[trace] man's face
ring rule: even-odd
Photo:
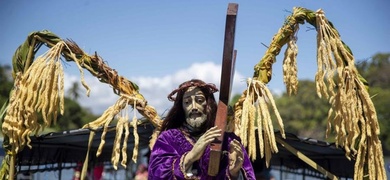
[[[206,110],[207,102],[206,104],[206,99],[203,92],[197,87],[191,87],[184,93],[182,105],[185,112],[186,118],[186,122],[191,126],[196,128],[201,126],[205,121],[207,118]]]

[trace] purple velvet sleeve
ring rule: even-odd
[[[242,152],[243,150],[244,160],[241,170],[245,179],[250,180],[256,180],[255,175],[253,167],[247,152],[242,144],[241,144]],[[234,139],[238,140],[241,143],[241,139],[233,133],[226,133],[226,136],[228,136],[228,141],[229,143]]]
[[[252,164],[248,155],[244,147],[241,145],[242,148],[244,153],[244,160],[242,168],[244,174],[243,174],[246,179],[250,180],[254,180],[256,179],[255,176],[254,170]]]
[[[181,140],[180,139],[173,138],[178,136],[177,131],[165,131],[161,133],[155,144],[151,153],[149,164],[148,173],[148,179],[184,179],[184,176],[180,169],[180,160],[182,156],[186,151],[189,152],[188,148],[184,148],[180,147],[176,141]]]

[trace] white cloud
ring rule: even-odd
[[[205,62],[201,63],[195,63],[186,69],[182,69],[162,77],[144,76],[125,77],[136,84],[140,87],[140,92],[148,102],[148,104],[154,107],[160,115],[171,108],[172,102],[168,101],[167,96],[170,92],[176,88],[183,82],[194,78],[201,79],[208,83],[214,83],[219,89],[219,85],[221,70],[221,65],[210,62]],[[117,94],[114,94],[112,88],[107,84],[99,82],[96,78],[85,72],[85,79],[91,90],[90,97],[86,97],[85,93],[79,98],[79,103],[84,107],[91,109],[94,113],[99,115],[103,113],[109,106],[113,105],[118,98]],[[231,92],[232,95],[239,93],[240,95],[246,87],[245,78],[240,73],[236,72],[235,73],[233,88]],[[66,90],[70,88],[71,84],[76,81],[80,82],[79,78],[79,74],[73,75],[65,74],[65,86]],[[214,95],[218,100],[218,92]],[[86,92],[83,88],[83,92]]]
[[[91,89],[89,98],[86,94],[87,90],[82,86],[79,74],[75,75],[72,75],[65,73],[65,95],[67,95],[67,91],[71,86],[73,82],[78,82],[80,85],[80,96],[78,102],[84,107],[90,109],[94,113],[99,115],[103,113],[107,108],[115,103],[118,98],[118,96],[114,93],[112,89],[108,84],[102,83],[96,78],[89,74],[85,72],[85,79],[86,83],[89,87]]]

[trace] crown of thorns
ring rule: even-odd
[[[180,85],[179,88],[176,89],[171,92],[168,96],[168,100],[173,101],[177,100],[176,99],[176,97],[173,97],[176,93],[180,91],[184,91],[188,89],[190,87],[194,86],[198,87],[202,89],[206,89],[210,94],[212,94],[218,91],[217,87],[212,83],[205,83],[199,82],[189,81]]]

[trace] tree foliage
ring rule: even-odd
[[[55,130],[62,131],[67,130],[76,129],[80,128],[87,123],[97,118],[97,116],[93,115],[89,110],[80,106],[78,102],[70,98],[66,97],[65,98],[65,107],[64,114],[62,115],[58,114],[57,124],[54,127]]]
[[[329,105],[326,100],[320,99],[317,95],[314,82],[309,80],[304,80],[299,82],[297,95],[288,95],[287,93],[283,93],[280,97],[275,100],[281,116],[284,122],[286,132],[290,132],[304,137],[309,137],[322,140],[325,139],[325,133],[327,121],[327,114],[329,109]]]
[[[378,53],[373,56],[371,60],[362,61],[356,65],[359,71],[362,75],[368,82],[371,88],[372,87],[379,87],[385,89],[389,89],[390,87],[390,78],[389,74],[390,70],[390,53]]]
[[[376,110],[381,132],[380,137],[382,143],[386,150],[390,153],[390,112],[388,109],[390,106],[390,88],[384,88],[374,87],[370,89],[370,95],[372,96],[372,100],[376,109]]]
[[[13,86],[13,83],[11,73],[11,67],[8,65],[0,65],[0,85],[1,83],[0,90],[0,106],[1,106],[8,100],[9,96],[9,94]]]

